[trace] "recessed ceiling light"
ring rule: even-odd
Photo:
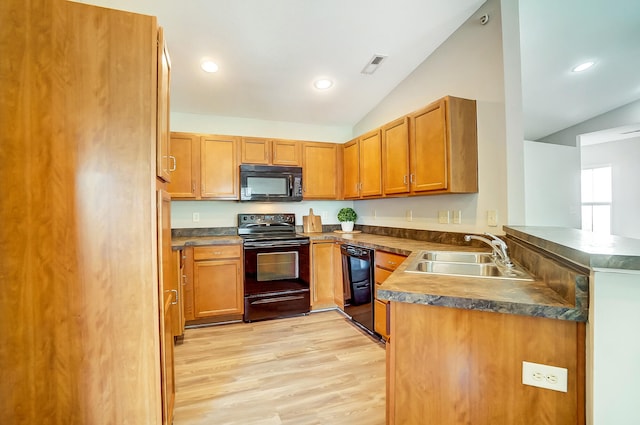
[[[589,61],[578,65],[573,68],[572,67],[572,72],[582,72],[594,66],[595,64],[595,62],[591,61]]]
[[[201,63],[201,67],[203,71],[210,73],[214,73],[218,71],[219,67],[216,63],[210,60],[203,60]]]
[[[331,80],[327,79],[319,79],[314,82],[314,87],[319,90],[324,90],[328,89],[332,87],[333,83]]]

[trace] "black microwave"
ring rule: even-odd
[[[240,165],[240,201],[247,201],[278,202],[293,202],[302,201],[303,196],[302,181],[302,167],[278,166],[252,165]]]

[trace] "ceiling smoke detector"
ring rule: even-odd
[[[370,60],[367,64],[362,70],[361,73],[364,74],[370,75],[374,73],[380,65],[386,58],[387,57],[386,55],[382,55],[376,54]]]

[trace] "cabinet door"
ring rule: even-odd
[[[333,291],[334,297],[334,302],[340,309],[344,310],[344,291],[343,280],[342,257],[341,249],[340,247],[341,243],[336,241],[333,245],[333,250],[332,254],[333,258],[333,283],[334,287]]]
[[[381,143],[380,130],[378,129],[362,136],[359,141],[359,158],[360,180],[360,193],[362,197],[370,197],[382,195],[382,178]]]
[[[392,194],[401,194],[410,192],[409,178],[410,176],[408,118],[404,117],[387,124],[382,129],[382,145],[383,153],[382,158],[383,180],[383,190],[385,195]]]
[[[174,292],[175,298],[174,302],[171,307],[172,325],[173,336],[181,336],[184,332],[184,312],[183,308],[184,302],[184,293],[183,289],[184,277],[184,258],[185,260],[184,250],[173,251],[172,260],[172,271],[171,286],[170,290]]]
[[[357,139],[344,144],[343,168],[344,174],[343,183],[344,181],[343,189],[344,199],[357,198],[360,196],[360,185],[359,162],[359,144]]]
[[[194,248],[190,247],[186,247],[183,251],[184,259],[184,266],[182,278],[183,290],[183,312],[185,321],[190,321],[195,319],[194,306],[194,280],[193,278],[194,274],[193,270],[194,260]]]
[[[236,138],[231,136],[203,136],[201,139],[201,198],[207,198],[228,199],[239,200],[239,179],[238,156],[238,143]]]
[[[195,317],[200,318],[243,313],[243,289],[240,260],[236,259],[229,260],[215,260],[195,261],[194,266],[194,297]]]
[[[310,142],[303,143],[303,175],[304,199],[336,199],[338,195],[337,189],[339,180],[337,163],[338,155],[338,146],[332,143]]]
[[[197,198],[199,191],[200,181],[199,183],[200,145],[199,135],[186,133],[171,133],[171,156],[174,167],[171,172],[171,183],[167,186],[172,198],[193,199]]]
[[[312,278],[311,285],[311,303],[312,309],[317,309],[335,307],[334,300],[333,270],[334,266],[333,261],[333,249],[334,243],[330,240],[325,242],[316,242],[311,245]]]
[[[271,140],[262,138],[251,138],[243,137],[241,140],[241,163],[246,164],[262,164],[266,165],[270,163]]]
[[[163,29],[159,27],[158,32],[158,40],[157,47],[158,51],[157,100],[157,106],[156,110],[157,116],[157,126],[156,171],[157,177],[168,183],[171,178],[170,171],[174,165],[173,160],[170,156],[169,117],[169,99],[170,77],[170,59],[164,38]]]
[[[163,424],[171,424],[173,417],[173,405],[175,394],[173,352],[174,341],[172,316],[177,299],[177,292],[174,288],[174,274],[172,270],[171,233],[171,220],[170,216],[171,198],[165,190],[158,190],[157,222],[158,228],[158,251],[159,299],[161,303],[160,332],[161,367],[163,411]]]
[[[440,190],[447,189],[448,158],[447,151],[446,123],[445,114],[445,103],[444,99],[410,115],[412,171],[411,180],[413,192]]]
[[[290,140],[279,140],[277,139],[272,141],[272,165],[293,166],[301,166],[301,142]]]

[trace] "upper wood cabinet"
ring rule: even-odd
[[[241,163],[246,164],[280,165],[285,166],[301,166],[301,149],[302,143],[294,140],[255,138],[243,137],[241,140]]]
[[[171,176],[170,172],[175,166],[175,159],[170,157],[169,116],[169,96],[171,63],[162,28],[159,27],[157,37],[158,58],[157,71],[157,116],[156,118],[157,126],[156,173],[159,178],[166,182],[170,182]]]
[[[366,198],[382,196],[382,171],[381,148],[381,134],[380,129],[376,129],[360,137],[345,144],[344,149],[343,168],[344,166],[343,193],[345,199]]]
[[[405,117],[386,124],[382,129],[384,190],[384,195],[447,193],[472,193],[478,191],[477,174],[477,150],[476,101],[447,96]]]
[[[379,128],[364,135],[359,138],[359,155],[360,195],[362,198],[382,196],[382,174],[381,145],[381,133]]]
[[[385,195],[402,194],[407,194],[410,190],[410,172],[409,149],[409,120],[406,116],[389,123],[382,127],[382,159],[383,181],[383,192]]]
[[[168,190],[172,198],[195,199],[199,197],[200,191],[200,136],[190,133],[179,133],[173,132],[170,139],[171,155],[174,165],[171,171],[171,181],[168,186]]]
[[[303,153],[303,195],[304,199],[338,199],[339,195],[338,185],[341,180],[341,169],[338,165],[339,155],[338,145],[333,143],[311,142],[304,142],[302,147]]]
[[[200,168],[201,184],[200,197],[205,198],[226,199],[235,200],[239,199],[239,167],[238,142],[237,137],[231,136],[225,136],[207,135],[201,137],[200,152]]]
[[[430,192],[435,193],[470,193],[478,191],[477,172],[477,148],[476,101],[452,97],[446,97],[409,115],[409,132],[411,173],[410,177],[412,193]]]
[[[343,148],[343,171],[344,175],[343,180],[343,195],[345,199],[349,199],[358,198],[360,194],[360,183],[359,160],[359,147],[358,138],[346,143]]]

